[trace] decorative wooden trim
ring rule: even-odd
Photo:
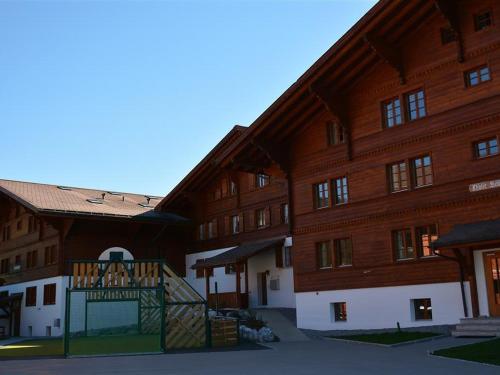
[[[463,199],[445,201],[415,208],[408,208],[380,213],[365,215],[346,220],[338,220],[328,223],[299,227],[294,230],[293,235],[300,235],[328,231],[332,231],[340,227],[345,227],[364,224],[376,221],[380,221],[407,215],[418,215],[438,209],[449,208],[455,208],[462,207],[499,198],[500,196],[500,192],[492,192],[473,196]]]
[[[423,131],[421,135],[415,135],[397,142],[388,144],[368,150],[362,152],[353,156],[353,160],[356,161],[374,157],[380,154],[392,152],[416,143],[424,143],[436,138],[445,137],[468,130],[471,127],[475,127],[485,125],[500,120],[500,112],[497,113],[447,127],[430,132]],[[299,172],[294,177],[301,178],[312,176],[321,173],[326,170],[336,168],[351,161],[345,158],[326,161],[314,166],[311,166],[306,169],[301,168]],[[425,117],[427,121],[448,111],[444,111],[437,114]],[[466,104],[470,105],[471,103]]]

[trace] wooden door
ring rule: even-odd
[[[484,262],[488,296],[489,310],[491,316],[500,317],[500,250],[495,252],[485,252],[483,255]]]
[[[259,305],[263,306],[267,305],[267,274],[264,272],[257,274],[258,282],[258,289]]]

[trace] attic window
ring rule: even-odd
[[[101,199],[87,199],[87,202],[95,204],[103,204],[103,200]]]
[[[451,28],[447,27],[449,28],[442,28],[440,29],[441,37],[441,41],[442,45],[445,45],[454,41],[456,41],[456,35],[455,31]]]
[[[147,203],[138,203],[138,205],[146,208],[153,208],[155,207]]]
[[[57,186],[58,189],[63,190],[71,191],[72,189],[72,188],[64,186]]]
[[[107,194],[108,194],[116,196],[121,196],[122,194],[118,192],[116,192],[108,191]]]

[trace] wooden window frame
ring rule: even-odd
[[[266,221],[266,210],[265,208],[255,209],[255,226],[257,229],[261,229],[267,227],[268,223]],[[260,219],[260,213],[262,213],[262,225],[259,223]]]
[[[197,229],[198,235],[199,240],[202,241],[206,239],[206,233],[205,223],[200,223],[202,224],[199,224]]]
[[[270,185],[270,176],[264,173],[258,173],[256,174],[255,175],[255,186],[260,189]]]
[[[428,116],[427,107],[427,103],[425,90],[422,86],[413,90],[407,92],[403,94],[404,102],[404,108],[405,118],[406,122],[413,122],[424,118]],[[411,117],[410,98],[413,94],[415,96],[416,110],[416,117],[414,118]],[[421,108],[418,104],[419,102],[418,94],[422,91],[423,99],[423,108],[424,114],[420,114]]]
[[[37,250],[33,250],[26,253],[26,269],[32,269],[37,267],[38,265],[38,252]]]
[[[353,265],[353,249],[352,238],[350,237],[345,237],[341,238],[337,238],[333,240],[333,263],[335,267],[335,268],[339,268],[352,267]],[[342,258],[339,255],[339,249],[340,251],[339,245],[341,241],[348,241],[350,244],[350,260],[351,260],[349,264],[340,264],[338,259]]]
[[[347,303],[344,301],[340,302],[334,302],[332,303],[333,307],[333,314],[334,322],[347,322]]]
[[[391,231],[391,240],[393,252],[393,256],[396,262],[401,262],[418,259],[417,258],[415,246],[414,231],[410,226],[405,228],[397,229]],[[405,255],[406,256],[402,258],[398,258],[399,254],[397,241],[396,234],[400,232],[405,232],[403,238],[404,242],[403,244]],[[409,232],[411,241],[412,241],[411,246],[413,250],[413,256],[411,257],[408,256],[408,250],[409,246],[406,242],[407,238],[406,233]]]
[[[280,215],[281,223],[284,224],[289,224],[289,207],[288,203],[282,203],[280,207]]]
[[[488,64],[483,64],[470,69],[469,69],[464,72],[465,87],[468,88],[474,88],[482,85],[492,81],[492,75],[491,70]],[[481,70],[485,68],[489,69],[488,70],[488,79],[486,80],[482,80]],[[476,73],[478,82],[476,84],[472,84],[471,81],[470,76],[472,73]]]
[[[325,209],[326,208],[330,207],[331,198],[329,189],[330,189],[328,180],[327,180],[319,182],[313,184],[313,206],[315,210]],[[320,193],[319,186],[323,185],[327,189],[322,191],[324,194],[325,190],[327,194],[326,198],[319,198],[319,191]],[[320,206],[319,205],[320,201],[326,201],[326,205]]]
[[[0,264],[0,274],[6,274],[10,273],[10,258],[6,257],[8,258],[5,258],[1,259]]]
[[[57,291],[57,286],[54,282],[50,284],[45,284],[44,287],[43,304],[44,306],[49,305],[55,305],[56,303],[57,297],[56,299]]]
[[[317,270],[329,270],[333,269],[334,264],[333,253],[333,245],[331,240],[327,240],[323,241],[320,241],[315,244],[316,257],[317,261]],[[320,252],[322,244],[326,244],[327,246],[327,250],[329,255],[330,265],[324,266],[321,265],[321,261]]]
[[[413,310],[414,320],[417,321],[431,321],[433,320],[432,313],[432,299],[430,298],[415,298],[417,299],[412,299],[411,302]],[[417,315],[418,308],[417,301],[425,301],[425,303],[423,303],[424,309],[423,317],[421,318],[417,318],[418,313]]]
[[[492,137],[480,139],[480,140],[473,142],[473,156],[475,160],[479,160],[486,159],[500,155],[500,149],[499,138],[496,136],[492,136]],[[478,150],[478,145],[487,142],[488,142],[488,146],[486,149],[488,154],[484,156],[480,156]],[[494,139],[496,142],[497,153],[494,153],[494,154],[490,152],[491,147],[489,146],[489,142],[493,141]]]
[[[474,30],[476,32],[478,32],[491,29],[491,28],[494,24],[493,13],[490,7],[486,9],[483,9],[473,14],[473,18]],[[479,17],[486,14],[487,12],[488,14],[489,24],[482,27],[480,27],[479,22],[480,22]]]
[[[433,162],[431,154],[429,153],[410,159],[410,164],[409,162],[410,167],[411,179],[411,189],[419,189],[431,186],[434,184],[434,173]],[[422,164],[425,158],[429,158],[430,162],[430,169],[431,171],[430,175],[423,174],[423,178],[425,182],[422,186],[417,184],[418,179],[417,174],[417,170],[422,169],[425,173],[425,167],[423,163],[421,167],[417,168],[415,164],[416,160],[422,160]],[[427,183],[428,176],[430,176],[431,182]]]
[[[231,234],[234,235],[238,234],[241,232],[240,223],[240,215],[232,215],[230,220],[231,224]],[[236,225],[237,229],[235,231],[235,218],[236,220]]]
[[[441,44],[444,46],[457,41],[457,36],[455,31],[450,27],[441,27],[440,30],[440,36]]]
[[[385,100],[381,102],[382,117],[383,127],[385,129],[390,129],[398,127],[404,124],[405,122],[404,114],[404,110],[400,96],[399,95]],[[399,103],[399,112],[400,122],[396,124],[396,120],[390,127],[389,124],[389,119],[391,118],[395,120],[397,117],[395,103],[397,100]],[[391,111],[392,117],[389,117],[387,108],[391,103],[393,106],[393,108]]]
[[[414,227],[415,249],[417,258],[432,258],[438,256],[433,253],[430,244],[434,241],[439,238],[439,229],[437,224],[427,224],[423,225],[418,225]],[[419,231],[424,228],[428,231],[427,235],[431,238],[429,238],[429,245],[428,247],[429,251],[429,255],[424,255],[424,250],[425,246],[423,245]],[[430,230],[433,226],[434,228],[435,234],[429,234]]]
[[[57,248],[56,244],[51,246],[46,246],[44,250],[44,265],[47,266],[57,264]]]
[[[346,133],[345,135],[345,130],[344,126],[337,121],[333,120],[326,120],[327,143],[328,146],[336,146],[345,143]]]
[[[30,287],[26,287],[25,291],[26,295],[25,303],[25,307],[36,307],[37,303],[37,288],[36,286],[32,286]]]
[[[335,178],[331,180],[331,185],[333,204],[335,206],[339,206],[344,205],[349,203],[349,188],[348,177],[349,176],[345,175],[344,176],[340,176]],[[339,200],[337,181],[341,181],[341,200]],[[344,201],[344,196],[346,196],[346,198]],[[344,179],[345,181],[345,187],[344,184]]]
[[[411,182],[411,178],[409,164],[407,160],[401,160],[387,165],[387,168],[389,187],[389,191],[391,194],[404,192],[410,190]],[[406,188],[399,188],[398,190],[394,190],[395,182],[393,174],[392,167],[396,165],[398,166],[398,182],[401,187],[401,177],[400,179],[401,173],[401,164],[405,165],[406,184]]]

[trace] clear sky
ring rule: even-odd
[[[249,125],[370,8],[376,0],[288,1],[70,1],[3,1],[0,6],[0,178],[161,195],[168,193],[235,124]]]

